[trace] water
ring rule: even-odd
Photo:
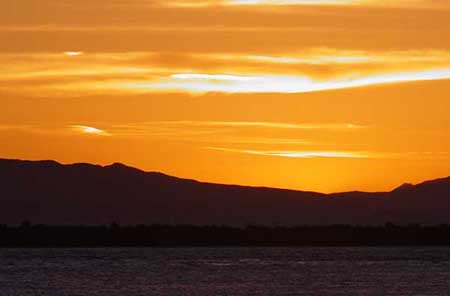
[[[143,295],[276,295],[378,295],[450,295],[450,248],[199,248],[147,249],[131,248],[121,249],[101,248],[94,249],[0,249],[0,295],[15,296],[33,295],[108,296],[122,295],[126,296]]]

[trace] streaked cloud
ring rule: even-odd
[[[180,141],[192,143],[196,145],[200,143],[212,145],[218,145],[222,144],[233,145],[248,144],[268,147],[318,145],[335,145],[335,143],[328,143],[320,137],[316,141],[317,135],[330,134],[341,135],[361,131],[370,127],[366,125],[347,123],[291,123],[269,122],[235,121],[155,121],[153,122],[130,123],[110,126],[108,130],[117,137],[123,137],[149,139],[162,139],[168,141]]]
[[[245,62],[256,62],[274,64],[293,64],[324,65],[347,64],[361,64],[367,66],[371,64],[383,64],[383,65],[396,63],[423,63],[448,63],[450,60],[450,52],[447,50],[435,50],[431,49],[425,50],[412,50],[394,51],[396,50],[382,51],[350,50],[321,47],[305,49],[294,52],[287,55],[275,55],[215,54],[203,54],[191,55],[194,57],[213,60],[224,60],[229,63],[234,61]]]
[[[314,48],[282,56],[255,54],[197,54],[191,53],[177,54],[153,52],[111,53],[89,53],[81,52],[18,54],[0,54],[0,87],[10,92],[25,92],[33,96],[50,96],[73,93],[78,96],[80,92],[88,94],[104,93],[113,94],[157,92],[177,92],[200,93],[214,92],[237,93],[298,93],[313,92],[383,84],[446,79],[450,78],[450,52],[444,50],[402,51],[387,51],[383,52],[347,50],[326,48]],[[77,57],[72,62],[67,58]]]
[[[310,64],[314,65],[335,64],[349,64],[366,63],[374,61],[374,58],[369,56],[357,56],[359,55],[351,56],[339,56],[327,55],[303,58],[297,57],[268,56],[249,55],[249,56],[238,57],[244,60],[260,62],[265,62],[275,64]],[[228,58],[233,60],[233,57]]]
[[[292,158],[356,158],[354,159],[363,158],[370,158],[374,157],[368,153],[360,152],[338,151],[271,151],[255,150],[239,149],[235,149],[219,147],[205,147],[208,149],[226,152],[240,153],[247,154],[263,156],[283,157]]]
[[[64,136],[77,134],[81,135],[112,136],[111,133],[99,128],[91,126],[85,125],[81,125],[71,124],[67,125],[41,124],[31,124],[0,124],[0,131],[8,131],[21,132],[43,134],[51,135],[51,134]]]
[[[331,129],[335,130],[346,129],[358,129],[365,128],[366,126],[357,124],[349,123],[291,123],[269,122],[245,121],[161,121],[150,123],[153,125],[166,125],[170,126],[199,127],[203,126],[220,127],[243,127],[266,128],[289,129]]]
[[[358,141],[342,142],[348,140],[350,134],[335,133],[340,130],[345,130],[357,132],[366,126],[351,124],[305,124],[262,122],[244,122],[196,121],[156,121],[150,122],[120,124],[92,123],[88,125],[72,124],[63,126],[49,125],[19,124],[0,124],[0,133],[31,133],[67,137],[80,136],[84,135],[91,136],[107,137],[115,141],[121,141],[126,139],[158,141],[189,144],[192,149],[205,149],[230,153],[235,153],[259,156],[306,159],[322,158],[349,159],[373,159],[423,161],[446,160],[450,158],[450,153],[446,151],[391,151],[383,149],[379,150],[375,149],[371,150],[363,148]],[[327,141],[324,131],[335,135],[332,139],[342,139],[338,142],[331,140]],[[304,131],[298,135],[296,131]],[[446,134],[442,130],[441,135]]]
[[[314,137],[318,133],[344,134],[347,132],[356,132],[369,127],[364,125],[349,123],[291,123],[269,122],[235,121],[155,121],[153,122],[144,122],[110,125],[108,127],[108,134],[121,138],[130,138],[151,140],[180,141],[197,145],[199,143],[206,143],[210,145],[218,145],[222,144],[235,145],[246,144],[270,146],[271,147],[280,146],[295,146],[316,145],[320,143],[327,145],[323,140],[316,141]],[[76,126],[77,131],[84,131],[85,126]]]
[[[363,1],[353,0],[174,0],[176,1],[165,2],[167,3],[160,2],[164,5],[176,7],[199,7],[218,6],[216,5],[225,6],[230,6],[253,5],[293,5],[335,5],[354,4]]]
[[[72,125],[68,126],[68,128],[74,131],[84,134],[93,135],[106,136],[110,136],[111,134],[105,131],[91,126],[81,125]]]
[[[400,152],[378,151],[335,151],[313,150],[268,150],[246,149],[240,149],[221,147],[203,147],[206,149],[232,153],[236,153],[263,156],[294,158],[339,158],[362,159],[391,159],[416,160],[445,160],[450,158],[450,152],[444,151],[410,151]]]
[[[314,131],[328,131],[332,132],[345,131],[352,132],[367,128],[370,126],[351,123],[293,123],[271,122],[241,121],[154,121],[150,122],[143,122],[120,124],[114,124],[98,123],[106,128],[108,131],[89,125],[69,124],[65,126],[66,129],[80,133],[105,135],[128,136],[140,136],[189,135],[209,135],[214,134],[218,136],[222,135],[231,136],[235,135],[237,131],[253,132],[260,131],[263,135],[270,131]],[[0,124],[0,130],[15,130],[20,129],[34,131],[61,132],[62,126],[46,125],[24,124],[19,125],[9,124]],[[303,139],[268,137],[253,137],[249,134],[245,135],[256,142],[267,143],[279,142],[288,143],[308,143]]]
[[[345,5],[361,3],[368,1],[354,0],[224,0],[222,3],[225,5]]]
[[[64,55],[73,57],[78,56],[80,56],[84,54],[83,52],[79,51],[67,51],[63,53]]]
[[[255,77],[241,76],[237,75],[217,74],[173,74],[170,78],[185,80],[190,80],[192,79],[218,81],[247,81],[255,80],[259,79]]]
[[[146,83],[147,82],[130,82],[116,85],[116,89],[125,89],[141,91],[158,91],[175,92],[180,91],[196,93],[221,92],[230,93],[303,93],[359,87],[384,84],[421,81],[450,79],[450,68],[439,69],[411,72],[400,72],[377,74],[356,74],[325,80],[316,80],[307,76],[279,75],[260,75],[236,76],[229,74],[209,74],[197,73],[178,75],[180,74],[172,75],[168,78]]]
[[[298,6],[302,5],[309,6],[370,6],[399,7],[431,7],[444,5],[445,0],[440,2],[431,0],[352,0],[176,0],[172,1],[160,1],[161,5],[172,7],[196,8],[214,6],[256,6],[260,7],[269,6]]]

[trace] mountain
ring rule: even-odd
[[[55,224],[103,224],[115,221],[124,224],[150,224],[154,223],[187,224],[225,224],[234,225],[257,224],[271,225],[334,224],[382,224],[389,222],[402,224],[407,223],[450,223],[450,177],[426,182],[417,185],[405,184],[390,192],[369,193],[361,192],[353,192],[330,194],[258,187],[251,187],[205,183],[173,177],[159,173],[146,172],[117,163],[107,166],[80,164],[63,165],[53,161],[27,161],[0,159],[0,223],[16,224],[27,218],[34,223]]]

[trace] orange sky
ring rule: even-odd
[[[0,8],[0,158],[53,159],[66,163],[87,162],[106,164],[118,161],[150,171],[159,171],[178,176],[214,182],[289,188],[327,192],[353,190],[389,190],[404,182],[416,182],[450,175],[450,0],[379,1],[367,0],[95,0],[1,0]]]

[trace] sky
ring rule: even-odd
[[[0,157],[35,160],[52,159],[64,163],[87,162],[105,165],[120,162],[146,170],[210,182],[330,192],[355,190],[386,191],[406,182],[414,183],[450,175],[450,0],[444,0],[170,0],[1,0],[0,8]]]

